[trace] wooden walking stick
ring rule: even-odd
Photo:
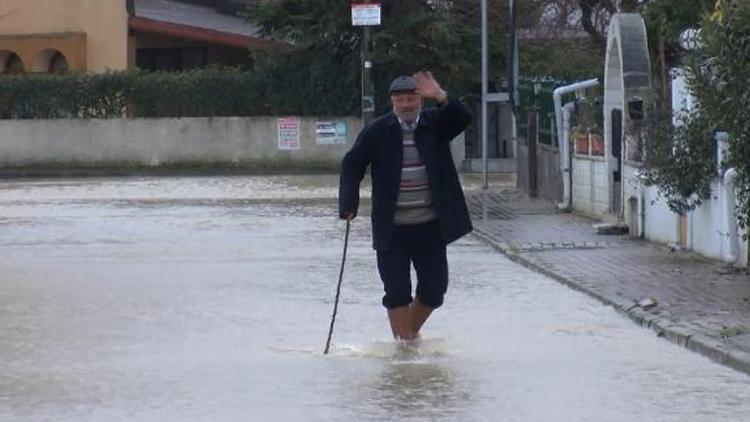
[[[324,351],[324,354],[328,354],[330,347],[338,305],[343,277],[345,263],[348,245],[348,241],[350,230],[351,217],[347,217],[346,229],[343,252],[341,265],[336,292],[334,306],[327,339],[326,344]]]

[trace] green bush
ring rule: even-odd
[[[112,118],[123,117],[200,117],[278,115],[359,115],[359,86],[354,81],[356,74],[337,79],[336,84],[321,84],[315,76],[331,71],[321,62],[311,68],[303,63],[288,62],[265,68],[257,72],[244,72],[234,69],[210,68],[180,73],[155,72],[151,73],[133,71],[98,74],[71,74],[63,75],[33,74],[21,76],[0,76],[0,119]],[[301,79],[288,77],[288,75],[305,75]],[[308,72],[299,72],[304,66]]]
[[[702,60],[692,66],[692,78],[689,83],[702,107],[706,110],[706,115],[715,122],[716,126],[729,133],[729,156],[726,165],[735,168],[738,173],[737,187],[739,224],[747,231],[750,227],[750,86],[747,81],[750,74],[750,2],[737,0],[718,0],[714,13],[705,18],[702,27],[701,36],[703,43],[701,50]]]
[[[127,74],[112,74],[94,75],[72,74],[63,76],[56,75],[4,76],[0,77],[0,119],[64,118],[101,118],[122,116],[126,109],[128,86]]]
[[[750,227],[750,86],[747,81],[750,70],[750,2],[738,0],[718,0],[712,13],[705,16],[702,23],[700,37],[702,41],[699,52],[688,60],[687,73],[688,85],[698,103],[693,113],[684,115],[683,125],[671,129],[670,113],[652,113],[650,139],[647,145],[646,163],[651,180],[665,193],[672,210],[682,213],[692,210],[710,195],[710,184],[716,174],[716,166],[714,132],[718,130],[727,132],[729,136],[729,154],[724,166],[736,168],[737,175],[738,224],[747,231]]]
[[[717,173],[714,133],[716,129],[715,121],[698,105],[698,109],[690,113],[684,110],[680,112],[678,125],[673,125],[671,111],[653,101],[649,106],[647,125],[646,129],[649,141],[645,145],[645,174],[649,183],[656,185],[671,210],[683,216],[698,207],[711,196],[711,184]]]

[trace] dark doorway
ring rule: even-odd
[[[192,48],[168,48],[138,49],[136,56],[136,66],[142,70],[151,71],[182,71],[204,67],[207,62],[206,49],[202,47],[196,47]]]
[[[508,134],[511,121],[509,117],[511,112],[510,108],[507,104],[493,103],[487,105],[488,110],[487,147],[488,159],[513,158],[513,148],[511,136]],[[470,159],[477,159],[482,158],[481,115],[481,102],[470,104],[475,118],[472,124],[467,128],[466,135],[466,157]]]
[[[67,61],[64,55],[59,52],[55,52],[53,56],[50,61],[50,64],[48,70],[49,73],[59,74],[63,74],[68,72],[69,66]]]
[[[3,70],[3,74],[16,75],[25,73],[24,65],[22,61],[18,55],[14,53],[10,53],[4,64]]]
[[[622,110],[618,109],[613,109],[611,113],[611,156],[616,159],[616,167],[613,173],[613,197],[611,203],[613,213],[622,217],[622,122]]]

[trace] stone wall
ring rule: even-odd
[[[302,168],[338,168],[341,158],[353,143],[361,127],[360,118],[300,118],[292,121],[292,127],[296,125],[299,136],[298,149],[280,149],[279,119],[275,117],[230,117],[224,118],[51,120],[0,120],[0,167],[89,167],[128,166],[143,167],[166,166],[231,166],[277,168],[291,167]],[[332,122],[345,131],[337,137],[325,137],[318,122]]]
[[[121,119],[0,120],[0,170],[25,169],[42,168],[51,170],[77,168],[130,168],[181,166],[202,167],[233,167],[251,170],[255,169],[300,170],[309,169],[338,170],[343,155],[351,148],[361,128],[361,119],[352,117],[332,118],[291,118],[292,127],[291,138],[298,132],[299,145],[287,145],[287,150],[280,146],[279,117],[230,117],[224,118]],[[464,134],[459,134],[451,145],[455,165],[459,168],[465,157]]]

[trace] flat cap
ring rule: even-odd
[[[409,92],[414,92],[417,88],[414,79],[410,76],[400,76],[393,80],[390,86],[389,93],[411,91]]]

